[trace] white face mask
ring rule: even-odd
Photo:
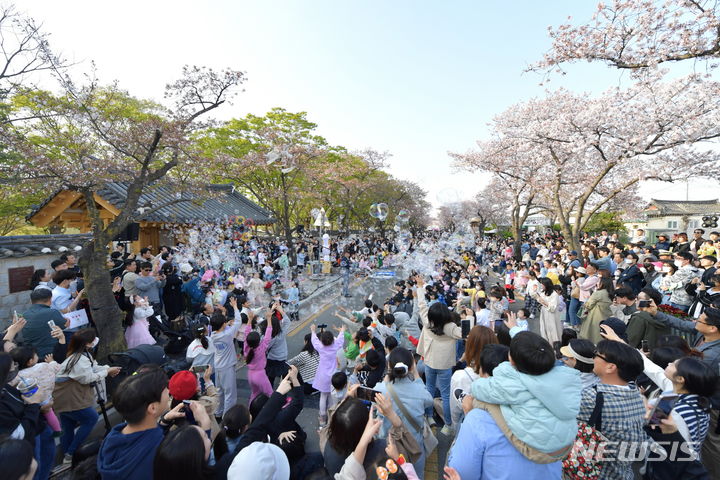
[[[671,269],[669,266],[665,266],[662,268],[662,272],[667,273],[668,273],[672,270]]]
[[[99,341],[99,337],[95,337],[95,338],[91,344],[91,348],[95,348],[98,345]]]
[[[679,268],[680,268],[684,265],[683,264],[682,260],[675,260],[674,263],[675,266]]]

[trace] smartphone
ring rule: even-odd
[[[53,330],[56,326],[55,322],[52,320],[51,320],[47,322],[47,323],[50,329]]]
[[[647,340],[641,340],[641,350],[644,352],[648,353],[650,352],[649,343]]]
[[[470,327],[471,321],[468,319],[463,319],[462,321],[461,319],[461,324],[462,338],[465,339],[469,335],[470,331]]]
[[[365,400],[372,402],[375,402],[375,396],[378,392],[372,389],[365,387],[360,386],[357,390],[356,395],[358,399]]]
[[[190,370],[194,373],[203,373],[208,369],[209,365],[195,365],[190,368]]]
[[[652,303],[648,300],[642,300],[638,302],[638,307],[641,308],[646,308],[650,307],[650,303]]]
[[[649,425],[660,425],[662,419],[668,418],[675,404],[679,397],[677,394],[672,393],[670,394],[664,394],[660,396],[656,404],[652,410],[648,422]]]
[[[184,411],[186,418],[189,423],[193,424],[197,423],[195,421],[194,415],[190,407],[191,401],[189,400],[183,400],[184,407]]]

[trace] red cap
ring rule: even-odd
[[[173,375],[168,384],[169,392],[173,399],[180,401],[188,400],[195,396],[198,389],[196,376],[188,370],[180,371]]]

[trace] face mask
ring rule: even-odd
[[[672,269],[668,266],[666,266],[662,268],[662,272],[667,273],[669,273],[671,270]]]
[[[675,259],[674,264],[676,267],[680,268],[684,265],[683,264],[681,260],[676,260]]]
[[[632,258],[626,258],[626,263],[631,264],[635,263],[634,262],[634,259]]]
[[[100,338],[96,337],[95,338],[91,344],[91,348],[95,348],[98,344],[99,343],[99,339]]]

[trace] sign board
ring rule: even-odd
[[[525,226],[541,226],[539,225],[549,226],[550,224],[550,219],[546,217],[528,217],[524,223]]]
[[[32,276],[34,272],[34,266],[28,266],[26,267],[8,268],[8,275],[9,293],[16,293],[28,290],[30,290],[30,284]]]
[[[69,329],[81,327],[88,324],[89,320],[86,312],[84,309],[80,309],[64,314],[63,313],[63,317],[70,321]]]
[[[378,271],[370,275],[374,278],[389,278],[397,276],[395,271]]]

